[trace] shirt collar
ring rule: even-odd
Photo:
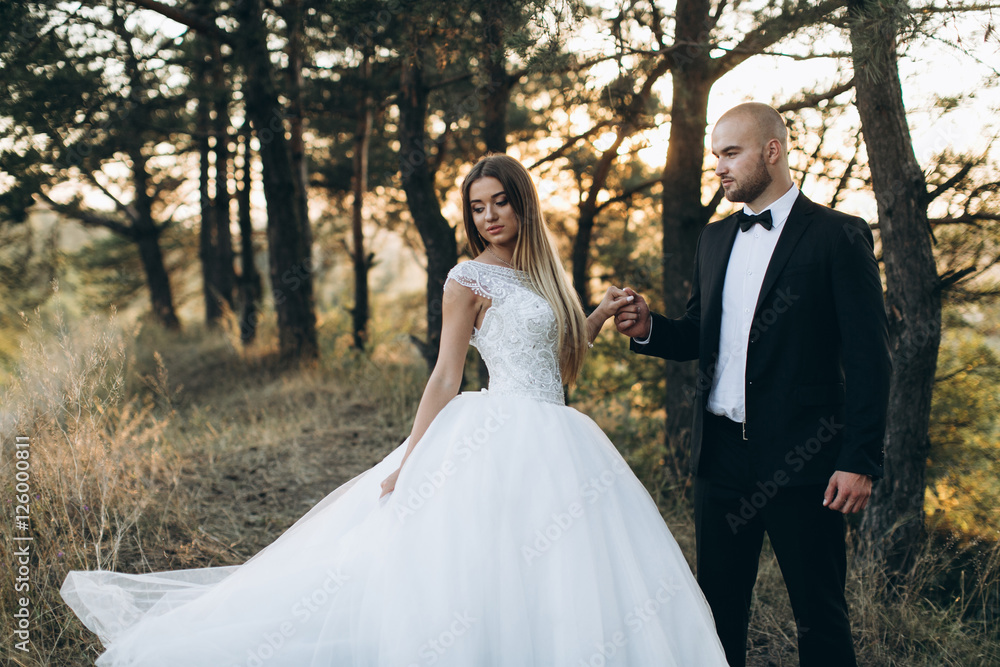
[[[745,204],[743,210],[750,215],[755,215],[770,210],[772,218],[772,229],[776,229],[781,227],[787,219],[799,193],[799,189],[793,184],[788,191],[760,212],[756,213]]]

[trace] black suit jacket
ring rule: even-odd
[[[882,477],[883,447],[891,365],[885,308],[871,230],[864,220],[817,204],[799,193],[766,270],[749,334],[745,380],[746,432],[759,480],[790,484],[825,483],[836,469]],[[730,254],[739,227],[735,215],[704,226],[697,244],[691,293],[684,316],[673,320],[653,313],[651,340],[644,346],[631,341],[633,352],[680,361],[698,359],[691,461],[693,473],[700,474],[703,449],[712,445],[702,440],[703,415],[719,355],[723,287]]]

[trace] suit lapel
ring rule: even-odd
[[[753,316],[756,317],[765,297],[773,286],[778,276],[790,257],[796,244],[807,227],[809,219],[815,208],[814,204],[800,192],[794,203],[782,230],[768,265],[761,287]]]

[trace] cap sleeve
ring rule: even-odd
[[[445,281],[444,290],[447,291],[449,284],[453,281],[472,290],[475,294],[488,298],[492,298],[488,284],[489,280],[484,277],[484,272],[479,270],[472,262],[467,261],[458,264],[450,270]]]

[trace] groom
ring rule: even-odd
[[[870,229],[864,221],[811,202],[792,182],[787,161],[787,132],[782,117],[768,105],[750,103],[737,106],[722,116],[712,132],[712,150],[726,198],[744,204],[742,211],[704,227],[697,245],[690,298],[684,315],[673,320],[651,312],[641,295],[616,315],[617,330],[632,338],[630,348],[637,353],[679,361],[699,359],[692,438],[698,580],[709,601],[730,666],[745,666],[748,618],[764,533],[768,535],[787,587],[797,626],[801,667],[856,665],[844,589],[846,574],[845,517],[866,507],[874,480],[882,476],[884,434],[891,362],[882,290]]]

